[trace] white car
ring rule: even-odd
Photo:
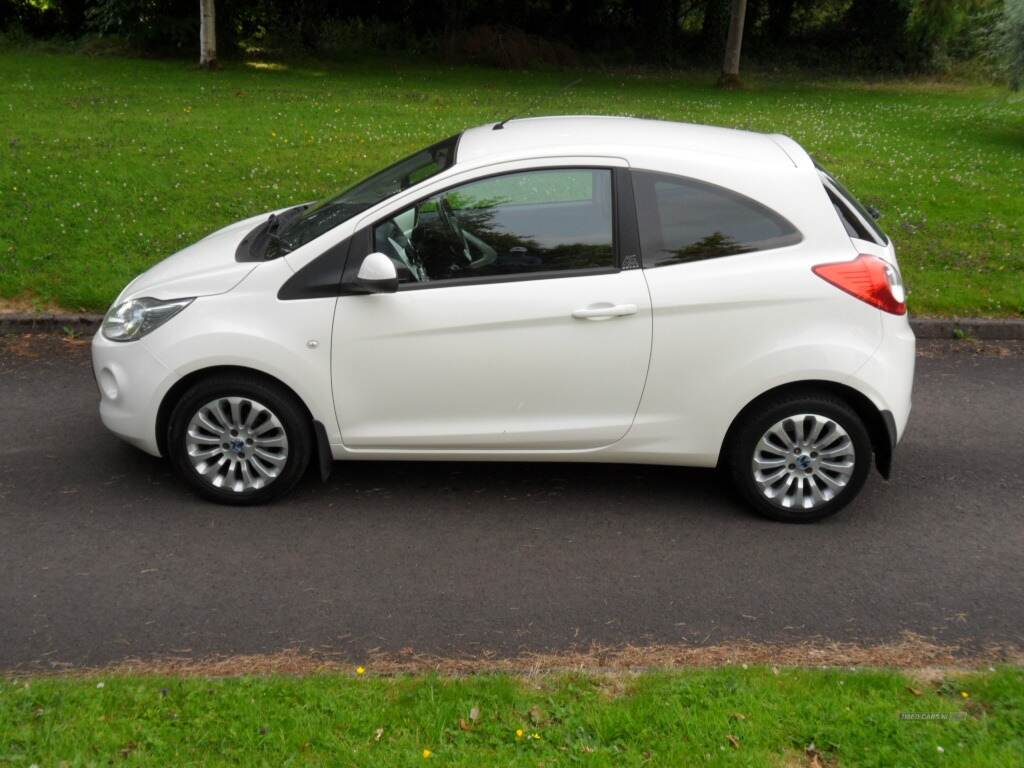
[[[249,218],[218,231],[142,273],[117,297],[91,347],[103,421],[112,432],[150,454],[166,456],[185,483],[209,499],[237,505],[267,501],[290,490],[314,463],[325,478],[333,460],[478,460],[626,462],[728,468],[741,496],[764,515],[787,521],[810,521],[835,513],[859,492],[873,463],[886,478],[910,411],[915,345],[893,246],[863,206],[789,137],[625,117],[555,117],[511,120],[473,128],[400,161],[332,199]]]

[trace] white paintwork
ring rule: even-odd
[[[262,263],[234,263],[236,243],[266,214],[229,226],[162,262],[130,284],[118,299],[199,297],[177,316],[139,341],[116,344],[96,335],[92,358],[103,393],[99,410],[108,428],[149,453],[158,454],[156,411],[172,386],[186,376],[217,366],[240,366],[265,372],[291,387],[325,428],[335,458],[493,459],[623,461],[714,466],[727,430],[738,411],[765,391],[790,382],[821,380],[849,385],[892,414],[901,434],[909,414],[915,344],[906,316],[891,316],[847,295],[811,273],[814,264],[853,259],[858,252],[875,253],[895,263],[894,249],[850,240],[830,205],[808,154],[788,137],[636,119],[587,117],[513,120],[496,132],[489,124],[463,133],[454,167],[364,212],[282,258]],[[438,191],[488,174],[564,165],[644,168],[696,178],[736,190],[781,213],[802,232],[804,241],[786,248],[645,270],[280,302],[276,292],[293,273],[357,230]]]
[[[385,449],[560,450],[596,448],[614,443],[627,433],[643,393],[651,342],[650,299],[641,269],[622,273],[439,288],[340,299],[333,332],[335,392],[343,442],[348,450]],[[635,313],[603,322],[581,322],[572,318],[575,312],[602,302],[634,305]]]
[[[687,153],[708,155],[748,163],[763,164],[780,168],[791,167],[794,163],[772,137],[759,133],[692,124],[618,117],[541,117],[509,121],[502,130],[494,131],[491,124],[470,129],[462,134],[458,149],[458,162],[467,164],[532,157],[585,155],[611,155],[629,157],[631,148],[645,148],[656,153]]]
[[[397,279],[397,272],[394,263],[383,253],[375,252],[367,255],[362,262],[357,274],[358,279],[368,281],[380,281],[393,280]]]

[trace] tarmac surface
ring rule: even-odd
[[[732,640],[784,642],[814,639],[875,643],[898,639],[905,630],[972,649],[994,643],[1024,646],[1024,350],[991,344],[978,352],[962,344],[934,343],[919,356],[913,413],[889,483],[873,473],[861,497],[836,517],[808,527],[771,523],[748,512],[714,471],[658,467],[566,464],[378,463],[338,464],[325,485],[310,475],[290,497],[270,507],[244,509],[220,507],[196,499],[172,477],[166,464],[121,443],[101,427],[86,344],[48,336],[0,336],[0,668],[47,668],[58,664],[99,665],[129,658],[273,652],[284,649],[326,651],[357,659],[373,649],[444,654],[507,653],[629,643],[716,644]]]

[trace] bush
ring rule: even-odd
[[[478,63],[510,69],[520,69],[538,66],[572,66],[578,64],[579,58],[574,50],[566,44],[527,33],[515,28],[480,25],[469,29],[456,36],[451,51],[454,56]]]
[[[328,19],[317,26],[314,52],[329,58],[346,58],[354,55],[378,52],[418,54],[433,52],[437,47],[430,38],[414,34],[404,25],[376,20],[378,19]]]
[[[197,4],[180,0],[165,2],[161,0],[94,0],[86,14],[90,28],[103,36],[112,36],[123,39],[143,51],[155,53],[190,52],[197,47],[198,33],[198,13]]]

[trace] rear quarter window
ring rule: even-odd
[[[788,220],[759,202],[726,188],[689,178],[646,171],[634,171],[633,176],[643,257],[645,267],[662,266],[765,250],[796,244],[802,240],[802,235]]]
[[[889,241],[887,236],[876,222],[875,218],[859,200],[828,171],[815,161],[816,167],[821,175],[826,190],[844,221],[844,226],[849,231],[851,223],[858,232],[857,237],[883,245],[887,245]]]
[[[867,240],[871,240],[872,238],[865,227],[833,191],[826,186],[825,190],[834,209],[849,237]]]

